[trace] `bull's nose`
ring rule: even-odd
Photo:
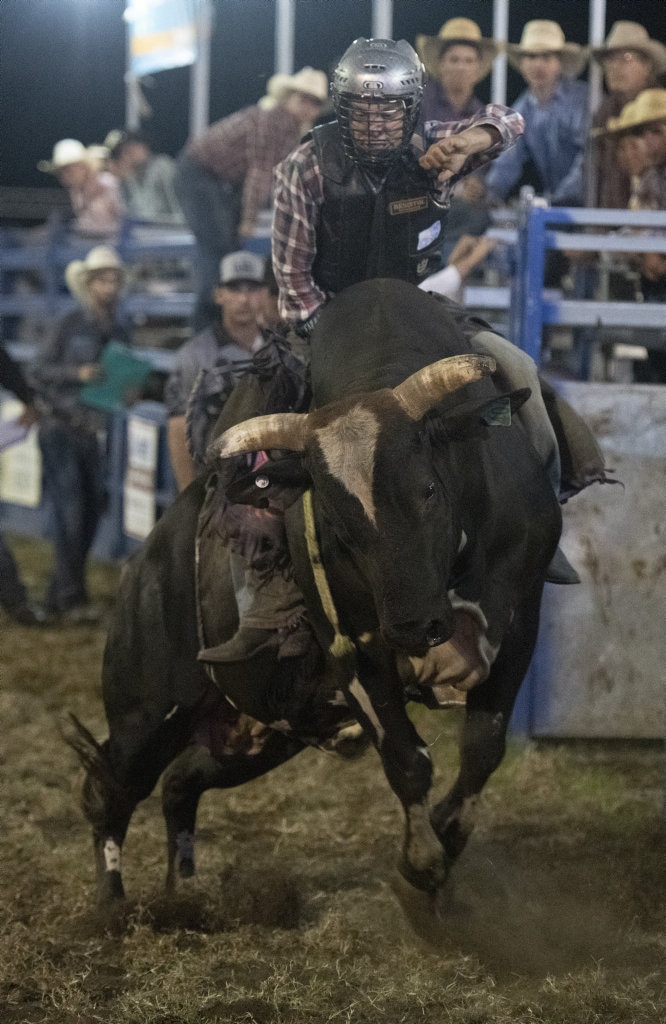
[[[452,634],[452,629],[448,629],[445,623],[441,620],[432,620],[426,623],[416,621],[397,623],[393,624],[384,630],[385,637],[391,645],[401,648],[411,655],[423,656],[429,648],[442,643]]]
[[[426,641],[429,647],[434,647],[443,643],[447,636],[447,630],[445,624],[439,620],[433,620],[428,625],[426,629]]]

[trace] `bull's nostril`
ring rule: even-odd
[[[437,646],[444,642],[444,627],[442,622],[432,621],[429,625],[426,631],[426,641],[429,647]]]

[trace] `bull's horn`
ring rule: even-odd
[[[465,354],[445,358],[418,371],[392,390],[394,395],[412,420],[417,421],[446,394],[495,371],[496,363],[493,357]]]
[[[300,452],[304,450],[308,432],[308,414],[282,413],[255,417],[231,427],[211,443],[207,453],[209,458],[225,458],[249,452],[277,448]]]

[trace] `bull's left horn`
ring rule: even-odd
[[[393,394],[412,420],[417,421],[446,394],[494,372],[497,364],[492,357],[470,354],[464,354],[446,358],[429,365],[418,371],[392,390]]]
[[[240,423],[228,429],[208,446],[207,455],[209,459],[232,457],[244,453],[275,448],[286,449],[300,452],[304,450],[308,434],[308,414],[282,413],[255,417]]]

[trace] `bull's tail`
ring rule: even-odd
[[[61,725],[61,733],[65,742],[73,749],[86,773],[81,795],[81,808],[86,819],[93,827],[94,831],[103,831],[107,823],[110,806],[122,807],[127,804],[134,806],[136,801],[116,780],[113,775],[108,753],[108,741],[100,744],[73,713],[69,713],[67,721]]]

